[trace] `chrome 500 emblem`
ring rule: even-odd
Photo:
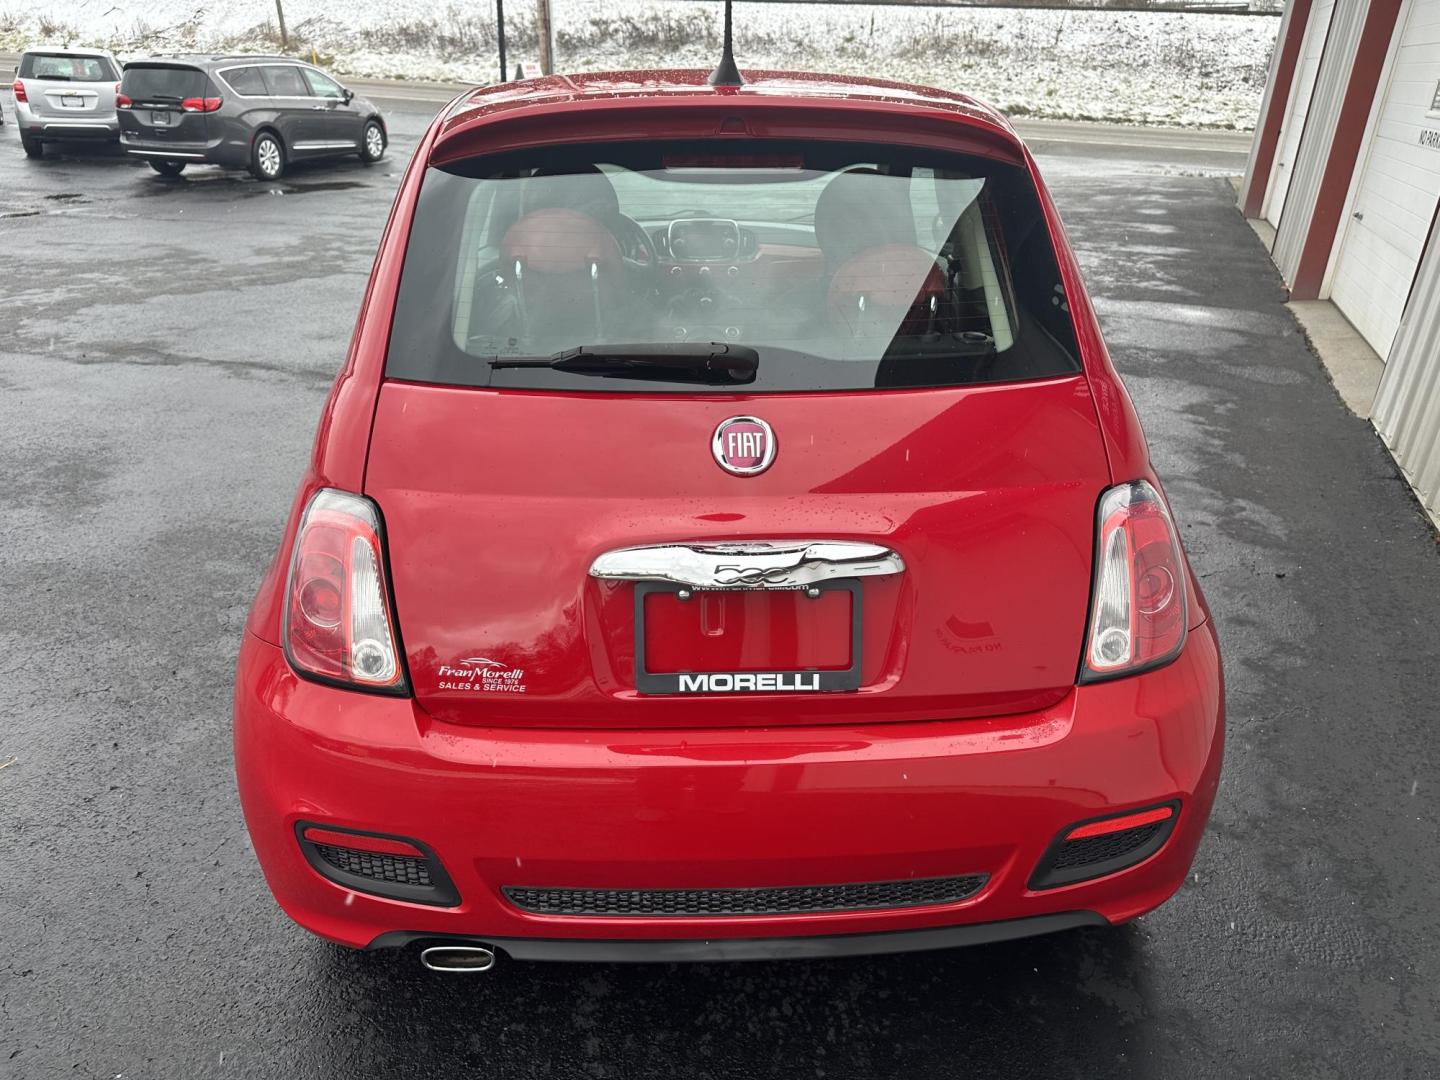
[[[722,421],[716,429],[712,439],[712,452],[718,464],[732,474],[743,476],[755,475],[764,471],[773,463],[777,448],[775,435],[769,424],[760,418],[751,416],[737,416]]]
[[[774,586],[786,584],[791,574],[791,568],[785,566],[765,568],[722,563],[715,566],[713,576],[714,584],[721,588]]]

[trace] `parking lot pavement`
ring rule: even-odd
[[[228,707],[237,634],[297,483],[321,402],[342,355],[399,171],[429,113],[423,103],[393,114],[394,143],[384,164],[304,168],[276,187],[200,169],[169,182],[128,161],[80,154],[26,162],[11,124],[0,129],[0,825],[0,1077],[626,1077],[1391,1077],[1440,1075],[1440,872],[1437,868],[1440,574],[1434,538],[1370,428],[1344,410],[1283,309],[1281,285],[1218,174],[1240,169],[1235,155],[1163,147],[1045,144],[1043,160],[1097,296],[1111,346],[1135,396],[1227,647],[1231,728],[1224,787],[1192,880],[1171,903],[1131,927],[945,953],[865,960],[699,967],[516,965],[468,979],[425,974],[410,954],[348,954],[305,936],[274,908],[246,842],[231,775]]]

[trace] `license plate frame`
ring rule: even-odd
[[[646,665],[645,624],[645,601],[647,596],[657,593],[679,594],[686,588],[670,582],[642,581],[636,583],[634,591],[634,634],[636,691],[643,695],[731,695],[739,693],[780,694],[811,692],[827,693],[857,691],[861,684],[863,609],[863,584],[856,578],[830,580],[811,586],[822,591],[841,590],[850,593],[850,666],[845,669],[783,669],[725,672],[651,672]],[[750,590],[691,590],[691,592],[742,592]],[[723,677],[716,686],[714,676]],[[776,590],[798,592],[804,590]]]
[[[171,122],[172,111],[167,109],[151,109],[151,118],[152,126],[157,127],[164,127],[168,128],[173,126]]]
[[[85,104],[84,97],[77,93],[62,93],[60,97],[60,102],[63,107],[68,108],[83,109]]]

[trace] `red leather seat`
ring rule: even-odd
[[[888,338],[897,334],[916,335],[937,327],[946,292],[944,277],[933,255],[912,244],[894,243],[866,249],[845,260],[835,271],[827,291],[827,306],[833,326],[846,328],[855,336],[875,334]]]
[[[590,216],[575,210],[552,208],[527,212],[506,232],[501,243],[504,273],[511,278],[528,331],[565,337],[565,345],[586,343],[582,340],[569,341],[576,334],[595,334],[602,330],[606,312],[615,302],[623,284],[623,266],[620,247],[611,232]]]
[[[537,274],[558,275],[583,273],[588,280],[591,264],[597,265],[602,273],[606,270],[618,271],[621,266],[621,253],[618,243],[607,229],[592,217],[576,210],[552,208],[532,211],[519,219],[506,233],[502,240],[501,248],[507,265],[521,259],[527,270]]]

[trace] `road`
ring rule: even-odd
[[[1134,394],[1227,648],[1231,729],[1224,786],[1192,879],[1172,902],[1131,927],[945,953],[851,961],[699,967],[504,965],[486,977],[446,978],[424,973],[411,955],[346,953],[307,937],[274,908],[245,839],[231,775],[228,704],[238,633],[300,476],[321,402],[342,356],[396,181],[434,103],[392,99],[393,146],[384,164],[304,168],[278,186],[198,169],[173,182],[115,156],[71,154],[27,162],[11,124],[0,129],[0,385],[0,1077],[12,1078],[695,1077],[1423,1077],[1440,1075],[1440,885],[1437,867],[1440,573],[1434,538],[1369,426],[1345,412],[1284,308],[1280,280],[1236,211],[1226,176],[1244,165],[1234,138],[1048,127],[1036,144],[1099,304],[1109,342]]]

